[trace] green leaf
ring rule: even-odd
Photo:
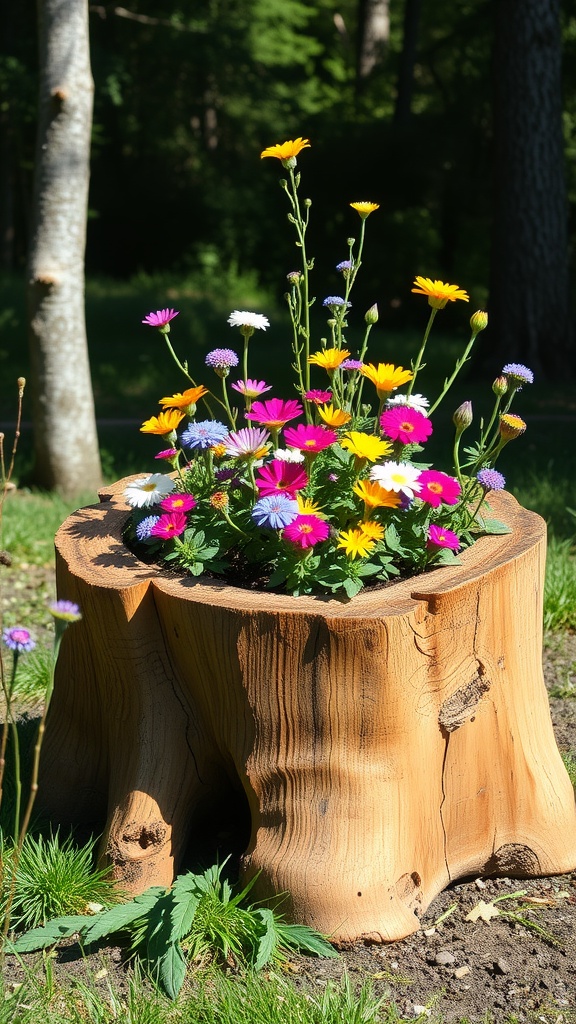
[[[196,876],[191,873],[176,878],[172,890],[172,898],[171,917],[173,941],[178,941],[190,932],[192,924],[199,902],[199,897]]]
[[[361,580],[357,579],[348,578],[343,581],[343,588],[349,598],[356,596],[362,588],[362,584]]]
[[[258,938],[258,943],[255,953],[254,968],[258,971],[271,961],[278,946],[278,938],[276,928],[276,923],[273,911],[268,908],[258,908],[252,912],[262,923],[262,931]]]
[[[186,975],[186,960],[183,951],[178,943],[171,943],[166,950],[164,954],[158,962],[158,981],[168,997],[173,1000],[176,999],[180,991]]]
[[[83,927],[92,919],[84,915],[77,915],[57,918],[42,927],[31,929],[17,939],[13,946],[15,952],[31,952],[52,945],[81,931]]]
[[[493,535],[502,535],[512,533],[511,529],[504,523],[496,519],[484,519],[483,522],[482,527],[485,533]]]
[[[122,930],[134,922],[146,916],[155,905],[160,897],[166,894],[166,887],[153,887],[127,903],[119,905],[85,920],[85,924],[81,933],[82,940],[88,944],[115,932]]]
[[[295,924],[291,924],[277,920],[275,926],[280,943],[291,948],[298,949],[324,958],[339,958],[340,954],[324,937],[307,926]]]

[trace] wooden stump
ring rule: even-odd
[[[120,539],[128,510],[121,497],[126,481],[103,493],[102,504],[75,512],[57,533],[58,595],[79,602],[84,618],[64,635],[42,762],[39,802],[55,819],[81,822],[106,821],[103,849],[124,887],[133,894],[171,881],[204,807],[216,807],[234,787],[245,792],[251,819],[251,839],[242,861],[245,878],[260,872],[253,894],[257,899],[288,892],[282,907],[289,917],[343,941],[365,937],[377,941],[399,940],[418,928],[418,917],[449,882],[466,875],[548,875],[576,869],[576,817],[573,792],[554,739],[540,663],[545,523],[506,494],[493,495],[492,509],[513,528],[511,535],[483,538],[462,555],[462,566],[442,568],[380,590],[362,593],[350,602],[246,591],[217,582],[178,577],[139,562]]]

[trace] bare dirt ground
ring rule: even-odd
[[[496,879],[470,879],[452,886],[435,899],[422,918],[420,930],[403,941],[383,946],[356,944],[342,950],[340,960],[321,960],[294,956],[285,969],[297,987],[315,991],[348,972],[355,985],[372,978],[375,993],[388,996],[403,1017],[457,1022],[464,1018],[471,1022],[484,1021],[487,1010],[495,1024],[509,1020],[547,1024],[576,1024],[576,873],[565,876],[530,880]],[[551,638],[547,645],[544,666],[555,730],[560,750],[576,752],[576,696],[576,654],[576,635]],[[77,945],[61,949],[52,961],[56,979],[66,985],[81,977],[105,994],[110,983],[121,993],[126,990],[128,971],[120,949],[102,949],[82,959]],[[11,956],[6,958],[5,973],[9,984],[19,983],[24,977],[21,965]],[[472,922],[467,916],[482,902],[484,916]],[[37,956],[25,957],[27,968],[39,963]]]

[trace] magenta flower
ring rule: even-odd
[[[256,483],[260,496],[265,496],[282,492],[293,498],[296,491],[306,486],[308,482],[308,476],[300,464],[287,462],[278,459],[274,459],[260,469],[256,479]]]
[[[181,511],[175,511],[161,515],[150,531],[150,535],[161,539],[166,540],[176,537],[183,533],[187,526],[187,522],[186,515]]]
[[[190,493],[174,493],[164,498],[160,503],[160,507],[167,512],[174,512],[179,511],[184,513],[195,507],[197,503],[195,498]]]
[[[303,549],[311,547],[318,543],[323,541],[328,537],[330,528],[327,522],[312,514],[301,514],[291,523],[285,527],[283,534],[284,538]]]
[[[161,451],[154,456],[154,459],[171,461],[173,459],[178,455],[178,450],[174,448],[170,448]]]
[[[278,430],[291,420],[303,413],[303,408],[297,400],[292,399],[284,400],[275,398],[264,402],[257,401],[253,403],[251,411],[246,414],[246,418],[260,423],[270,430]]]
[[[431,523],[429,526],[427,547],[431,549],[449,548],[456,551],[460,548],[460,542],[458,537],[453,531],[441,527],[437,524]]]
[[[317,405],[321,405],[330,402],[333,396],[331,391],[312,389],[304,393],[304,399]]]
[[[418,497],[436,509],[443,503],[449,505],[456,505],[462,490],[457,479],[439,471],[431,470],[424,470],[419,474],[418,483],[421,488],[418,493]]]
[[[247,398],[252,399],[256,398],[265,392],[271,390],[271,386],[267,385],[264,381],[259,381],[247,378],[246,380],[240,380],[231,384],[231,388],[235,390]]]
[[[29,630],[23,627],[12,627],[4,630],[2,634],[3,641],[8,648],[15,652],[15,656],[21,653],[26,653],[32,651],[36,645]]]
[[[143,324],[159,328],[164,327],[180,313],[173,309],[162,309],[148,314],[142,321]]]
[[[427,440],[432,432],[432,422],[428,417],[418,410],[409,406],[395,406],[384,411],[381,416],[380,423],[383,432],[394,441],[399,441],[403,444],[419,444]]]
[[[300,424],[293,428],[287,428],[284,432],[284,438],[287,446],[297,448],[308,454],[313,454],[325,449],[337,441],[338,436],[336,432],[320,425]]]

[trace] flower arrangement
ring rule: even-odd
[[[205,364],[218,380],[215,389],[196,382],[171,345],[170,330],[178,311],[168,308],[149,313],[142,322],[159,330],[176,365],[187,379],[188,389],[160,399],[162,411],[142,424],[141,431],[163,438],[164,448],[155,456],[173,469],[132,481],[123,493],[133,510],[126,533],[129,545],[198,576],[206,572],[245,585],[284,589],[293,595],[327,593],[352,598],[367,582],[378,583],[452,561],[481,534],[505,532],[507,527],[490,517],[488,494],[504,487],[504,477],[493,467],[504,446],[524,432],[526,423],[510,410],[515,394],[534,378],[531,370],[519,364],[507,364],[491,386],[496,400],[488,423],[481,422],[477,442],[461,450],[461,437],[474,420],[470,401],[455,410],[451,472],[435,467],[426,459],[426,443],[434,430],[432,418],[469,356],[476,337],[487,325],[487,314],[480,310],[471,316],[469,341],[435,400],[415,391],[434,318],[449,303],[470,299],[458,286],[418,276],[411,291],[426,298],[431,309],[420,349],[409,369],[368,356],[369,336],[379,314],[375,304],[365,313],[363,339],[357,353],[346,341],[352,290],[361,267],[367,219],[379,208],[374,202],[349,203],[360,221],[359,239],[348,238],[348,257],[335,267],[342,279],[342,294],[324,298],[329,336],[313,347],[310,322],[312,261],[306,249],[311,201],[301,201],[297,156],[311,144],[302,137],[264,150],[260,156],[278,158],[288,175],[282,181],[302,266],[287,275],[295,391],[291,397],[276,397],[270,384],[249,374],[250,338],[271,325],[261,313],[234,310],[227,323],[240,332],[239,348],[215,348],[206,355]]]

